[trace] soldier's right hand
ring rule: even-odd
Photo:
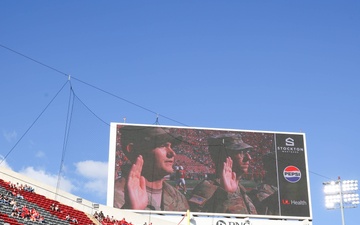
[[[233,162],[231,158],[232,157],[228,157],[224,163],[223,165],[223,169],[220,180],[220,184],[224,190],[228,192],[233,193],[237,190],[238,184],[238,182],[236,178],[236,173],[232,171],[232,168]]]
[[[132,209],[144,210],[148,204],[148,198],[146,190],[146,181],[144,177],[141,174],[144,161],[142,156],[140,155],[139,155],[136,160],[136,161],[132,166],[128,176],[126,192],[127,198],[127,205]]]

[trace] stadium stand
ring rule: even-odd
[[[77,224],[66,220],[67,213],[77,219],[79,225],[127,225],[142,225],[146,223],[154,225],[182,225],[186,222],[178,223],[182,221],[186,212],[172,215],[164,216],[164,214],[148,213],[142,213],[123,210],[92,202],[82,198],[63,191],[37,181],[15,172],[7,168],[0,166],[0,193],[5,195],[10,191],[9,182],[14,183],[26,184],[34,188],[35,192],[20,192],[24,199],[17,199],[18,205],[25,205],[30,208],[35,208],[45,219],[45,223],[38,222],[27,220],[20,218],[15,218],[11,216],[12,207],[0,203],[0,224],[19,225],[33,225],[37,224],[62,225],[70,225]],[[50,209],[51,204],[59,204],[61,212],[55,212]],[[105,215],[104,219],[97,220],[94,216],[95,212],[101,212]]]
[[[66,221],[66,214],[72,215],[81,224],[93,224],[93,221],[88,218],[87,215],[80,211],[76,210],[71,207],[62,204],[54,200],[48,199],[44,196],[35,193],[22,190],[15,190],[20,193],[24,198],[18,198],[12,194],[15,191],[14,188],[9,187],[9,182],[0,179],[0,194],[7,196],[11,199],[16,199],[17,204],[20,208],[25,206],[29,209],[36,209],[40,215],[44,217],[47,224],[70,224],[76,224],[71,221]],[[12,206],[9,204],[2,204],[1,210],[0,210],[3,216],[3,220],[12,224],[18,222],[18,224],[38,224],[38,221],[31,221],[22,216],[9,218],[13,220],[6,219],[12,214]],[[61,211],[50,210],[49,206],[53,203],[60,206]]]
[[[26,177],[6,168],[0,167],[0,177],[4,180],[0,180],[0,193],[5,193],[11,189],[6,182],[29,184],[35,188],[35,193],[30,191],[21,191],[19,194],[25,198],[18,201],[20,205],[26,205],[31,208],[35,208],[43,216],[48,224],[77,224],[66,219],[67,214],[72,218],[76,218],[79,224],[85,225],[92,224],[112,225],[125,223],[136,225],[143,225],[144,223],[158,225],[178,225],[184,214],[179,214],[171,216],[161,216],[160,214],[142,213],[122,210],[92,202],[59,190]],[[177,151],[176,165],[181,165],[186,169],[187,179],[193,180],[204,179],[205,175],[214,173],[214,166],[206,153],[206,147],[205,138],[196,139],[199,131],[195,131],[193,140],[175,151]],[[271,135],[267,134],[249,135],[243,134],[243,140],[253,146],[255,150],[252,156],[252,163],[248,174],[244,178],[250,180],[262,180],[263,174],[261,155],[270,151],[269,146],[272,146],[271,140]],[[17,224],[39,224],[32,221],[25,221],[20,218],[15,218],[11,217],[11,207],[0,204],[0,223]],[[118,150],[117,155],[117,172],[121,172],[119,169],[123,161],[127,161]],[[50,209],[51,204],[60,205],[60,212]],[[106,216],[95,218],[94,215],[96,211],[103,212]],[[206,137],[212,134],[210,131],[202,136]]]

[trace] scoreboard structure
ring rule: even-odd
[[[310,190],[305,137],[304,133],[243,130],[191,127],[184,127],[118,123],[111,123],[110,134],[108,188],[107,205],[113,207],[141,213],[158,213],[162,215],[184,213],[184,204],[193,215],[217,218],[221,217],[224,225],[232,218],[249,218],[279,220],[312,221]],[[233,157],[231,169],[236,175],[238,186],[238,191],[229,191],[224,184],[224,176],[221,171],[225,171],[226,158]],[[131,194],[138,190],[142,190],[143,195],[147,194],[146,207],[140,208],[132,208],[136,204],[131,204]],[[157,160],[157,152],[162,149],[168,149],[166,165],[161,165]],[[185,174],[186,191],[178,182],[177,171],[180,167],[185,169]],[[140,154],[142,162],[138,176],[139,182],[133,182],[133,165],[140,165],[138,159]],[[236,170],[235,165],[243,163],[236,161],[236,155],[242,156],[241,160],[246,161],[246,170],[242,173]],[[162,189],[154,191],[154,187],[148,186],[161,177]],[[168,189],[176,195],[177,202],[170,203],[166,196]],[[220,138],[220,144],[213,144],[214,137]],[[213,149],[217,147],[219,157],[214,157]],[[239,203],[240,198],[245,199],[243,203]],[[240,224],[246,224],[244,219]],[[224,160],[220,155],[225,155]],[[242,209],[242,205],[247,208]]]

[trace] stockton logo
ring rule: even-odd
[[[293,166],[289,166],[285,168],[283,172],[283,175],[286,180],[291,183],[295,183],[299,181],[301,178],[301,172],[297,167]]]
[[[300,147],[296,147],[295,144],[295,140],[293,138],[289,137],[285,139],[285,146],[279,146],[277,147],[278,151],[281,151],[283,153],[299,153],[304,151],[304,148]]]
[[[289,137],[287,139],[286,137],[285,144],[287,146],[294,146],[294,139],[293,139]]]

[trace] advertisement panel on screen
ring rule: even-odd
[[[233,216],[248,215],[261,218],[291,218],[312,219],[311,210],[305,139],[305,133],[294,133],[224,129],[196,128],[150,125],[112,123],[110,134],[109,169],[107,206],[130,210],[169,213],[185,212],[189,209],[193,214],[204,215],[229,215]]]

